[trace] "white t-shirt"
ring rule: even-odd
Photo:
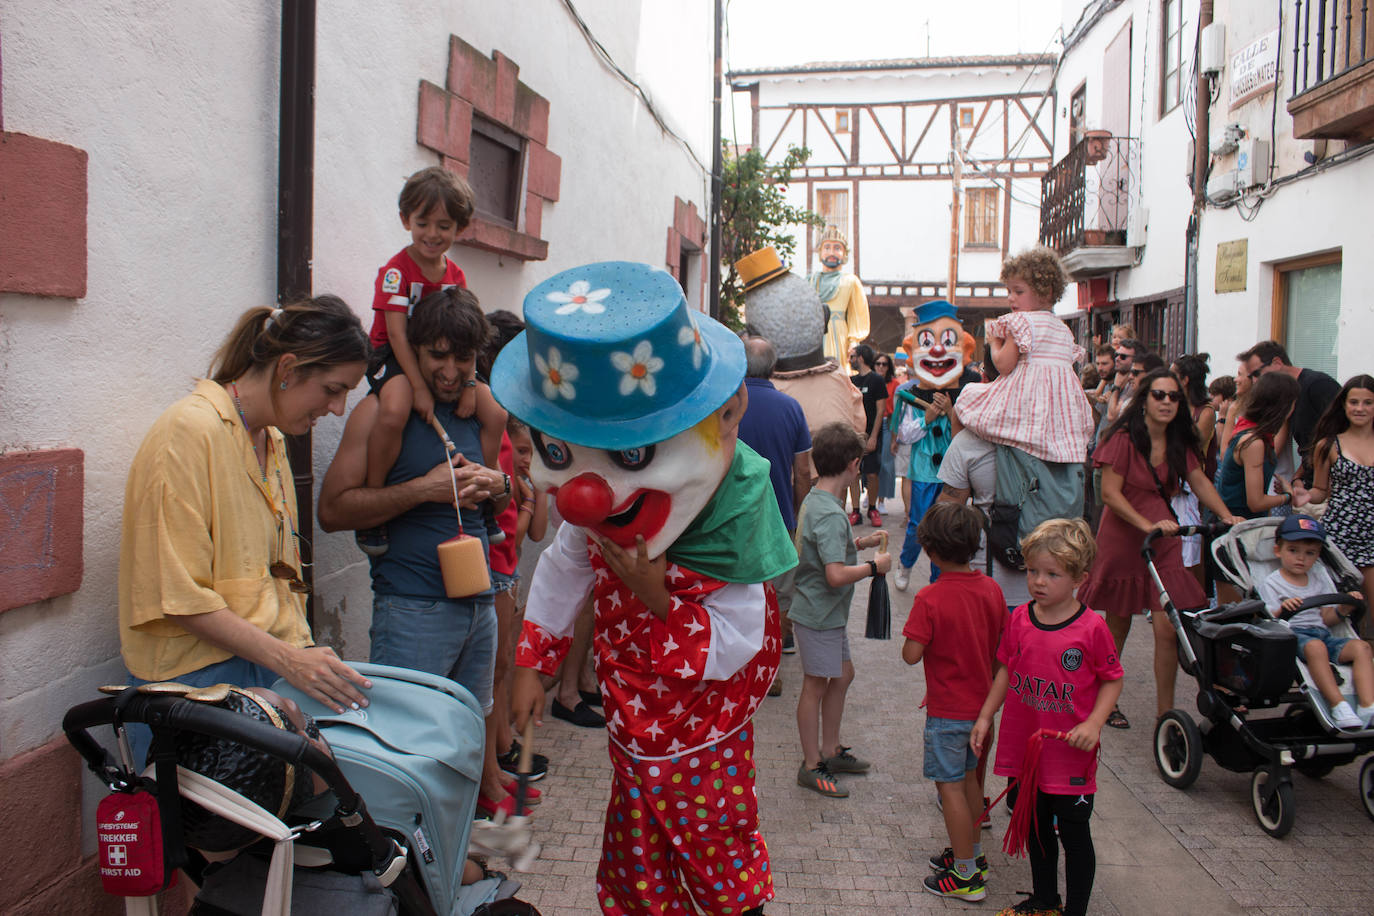
[[[1274,570],[1258,586],[1259,595],[1271,613],[1278,616],[1282,602],[1295,597],[1305,600],[1318,595],[1334,593],[1339,591],[1325,568],[1316,564],[1308,573],[1308,585],[1298,586],[1285,579],[1281,570]],[[1307,608],[1288,620],[1290,627],[1301,627],[1329,629],[1321,617],[1321,608]]]
[[[993,502],[996,480],[996,446],[967,430],[961,430],[954,438],[945,453],[939,468],[939,478],[945,485],[971,491],[973,504],[987,514]],[[1011,570],[994,560],[992,564],[992,578],[1001,588],[1008,605],[1014,608],[1030,600],[1025,573]],[[985,534],[984,543],[970,563],[974,570],[986,571]]]

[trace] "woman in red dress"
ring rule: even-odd
[[[1154,665],[1157,693],[1157,716],[1172,708],[1177,668],[1176,639],[1171,623],[1160,610],[1159,598],[1140,552],[1144,536],[1155,528],[1170,536],[1179,529],[1169,502],[1185,480],[1202,503],[1229,524],[1236,521],[1203,471],[1200,444],[1178,379],[1165,368],[1146,374],[1137,384],[1137,392],[1108,431],[1093,456],[1095,465],[1101,468],[1104,510],[1098,534],[1099,555],[1078,597],[1086,606],[1104,611],[1120,656],[1134,616],[1150,609],[1155,637]],[[1183,568],[1180,540],[1169,536],[1154,543],[1155,565],[1174,603],[1181,608],[1202,606],[1206,599],[1196,579]],[[1121,729],[1130,726],[1119,708],[1108,718],[1108,724]]]

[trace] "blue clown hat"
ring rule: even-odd
[[[691,427],[719,408],[739,388],[746,370],[743,344],[733,332],[704,314],[689,310],[679,283],[664,270],[633,262],[598,262],[563,271],[535,286],[523,300],[525,330],[500,351],[492,370],[491,387],[498,402],[516,417],[548,436],[591,448],[624,449],[663,441]]]
[[[933,300],[922,304],[914,309],[914,324],[918,326],[932,322],[940,318],[958,318],[956,307],[944,300]]]

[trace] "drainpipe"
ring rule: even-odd
[[[282,9],[279,134],[277,299],[280,304],[312,295],[313,165],[316,0],[283,0]],[[307,434],[287,436],[287,449],[296,492],[299,528],[312,533],[314,513],[312,436]],[[300,538],[303,580],[313,587],[313,538]],[[312,625],[317,602],[312,592],[307,607],[307,618]]]
[[[722,170],[722,122],[723,36],[724,13],[722,0],[714,0],[714,54],[712,162],[710,210],[709,275],[709,315],[713,318],[720,319],[721,226]]]
[[[1206,205],[1206,180],[1210,157],[1210,131],[1209,126],[1210,80],[1199,66],[1197,75],[1195,121],[1196,131],[1193,174],[1193,205],[1186,236],[1185,275],[1185,333],[1184,350],[1189,353],[1196,352],[1198,335],[1198,312],[1200,296],[1199,258],[1200,225]],[[1199,43],[1203,30],[1213,22],[1214,0],[1200,0],[1198,28]],[[1201,49],[1195,46],[1195,58]]]

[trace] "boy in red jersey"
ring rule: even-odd
[[[413,408],[429,423],[435,408],[434,398],[420,376],[418,360],[406,337],[407,321],[416,304],[427,294],[453,287],[467,287],[464,272],[446,255],[458,236],[468,225],[474,209],[474,195],[462,177],[436,166],[411,174],[398,197],[400,222],[411,235],[412,243],[392,257],[378,272],[373,302],[374,320],[369,337],[375,351],[368,382],[379,401],[379,410],[368,444],[368,487],[382,487],[401,447],[401,433]],[[477,411],[482,427],[483,464],[496,467],[505,417],[487,388],[472,377],[465,380],[454,414],[467,418]],[[380,555],[388,549],[385,527],[358,531],[358,545],[370,555]]]
[[[909,664],[924,663],[927,684],[924,775],[937,783],[950,846],[929,860],[936,873],[924,879],[924,888],[937,895],[972,900],[984,899],[987,862],[981,851],[975,819],[982,813],[982,789],[978,777],[978,755],[969,749],[969,736],[992,681],[995,651],[1008,617],[1003,592],[992,579],[968,565],[981,544],[982,512],[963,503],[937,502],[926,513],[915,530],[921,546],[941,570],[941,577],[918,593],[905,627],[902,657]]]

